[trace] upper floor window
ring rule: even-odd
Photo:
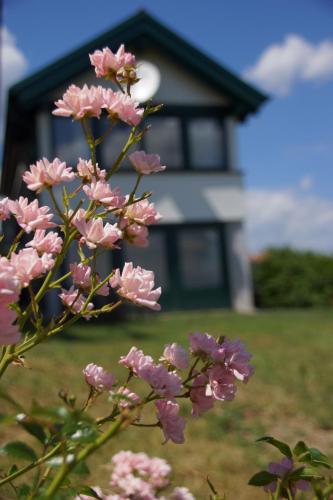
[[[168,168],[182,168],[184,164],[184,158],[182,142],[182,132],[181,123],[178,117],[170,116],[163,116],[159,117],[155,116],[148,120],[152,126],[144,136],[144,146],[147,152],[152,153],[156,153],[160,155],[162,163],[168,166]]]
[[[54,156],[58,157],[62,160],[66,161],[70,166],[75,166],[79,157],[86,159],[89,158],[89,148],[85,140],[80,123],[74,122],[68,118],[53,117],[52,121],[53,127],[53,146]]]
[[[222,122],[215,118],[204,117],[200,118],[191,118],[188,123],[189,147],[190,165],[196,169],[218,169],[223,167],[224,159],[223,133]]]

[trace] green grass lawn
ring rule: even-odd
[[[175,468],[175,482],[189,487],[199,499],[207,498],[206,474],[221,491],[226,491],[228,500],[264,498],[259,491],[246,485],[249,478],[257,469],[278,456],[267,445],[254,443],[262,435],[271,434],[292,444],[301,439],[333,456],[333,314],[330,310],[298,311],[265,312],[252,315],[239,315],[231,312],[211,311],[183,313],[165,313],[137,317],[125,322],[97,325],[92,322],[77,326],[70,331],[70,339],[63,338],[41,345],[26,357],[31,369],[11,368],[4,378],[5,384],[23,405],[28,405],[31,399],[57,405],[59,389],[69,390],[83,400],[86,389],[81,373],[82,368],[91,361],[116,372],[119,377],[125,372],[116,364],[119,356],[126,353],[133,344],[140,347],[148,354],[158,357],[164,344],[172,340],[187,345],[187,334],[192,331],[206,331],[212,334],[242,339],[254,356],[255,374],[248,385],[240,385],[235,401],[216,405],[214,410],[198,419],[191,419],[186,430],[186,441],[184,445],[162,444],[162,433],[157,429],[144,430],[132,428],[105,447],[100,455],[90,459],[91,475],[90,484],[107,485],[109,472],[106,465],[111,455],[121,449],[141,450],[168,459]],[[98,405],[98,415],[106,415],[108,407],[107,397],[102,396]],[[12,428],[4,437],[17,437],[17,429]],[[183,409],[188,414],[189,407]]]

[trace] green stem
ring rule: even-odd
[[[10,258],[12,253],[15,252],[18,245],[21,239],[25,232],[23,229],[21,229],[16,236],[11,246],[7,255],[8,260]]]
[[[45,499],[52,498],[59,489],[66,478],[69,475],[76,465],[88,458],[91,454],[102,446],[116,434],[117,434],[124,422],[124,418],[119,418],[105,433],[101,435],[92,443],[83,448],[78,454],[74,456],[70,463],[64,463],[60,469],[58,473],[54,478],[46,492]]]
[[[134,197],[139,185],[143,174],[139,173],[138,173],[137,177],[136,182],[132,191],[130,194],[129,199],[129,203],[127,204],[132,204]]]
[[[62,445],[62,443],[58,443],[49,453],[22,468],[0,480],[0,486],[2,486],[7,483],[12,481],[23,474],[42,464],[48,460],[52,457],[57,454]]]
[[[63,214],[61,209],[60,208],[53,191],[52,187],[49,187],[48,190],[49,193],[53,203],[56,210],[56,211],[61,219],[62,220],[65,222],[66,221],[66,217]]]

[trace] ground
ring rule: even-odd
[[[162,435],[158,429],[145,430],[132,428],[106,447],[98,457],[90,459],[91,478],[84,483],[107,485],[109,472],[106,465],[111,455],[121,449],[142,450],[150,454],[166,458],[175,467],[175,483],[187,485],[200,500],[208,497],[204,478],[208,475],[219,491],[226,492],[228,500],[263,499],[261,492],[246,484],[250,476],[278,455],[268,445],[254,443],[258,437],[269,434],[293,444],[301,439],[333,456],[333,361],[333,313],[329,310],[295,311],[263,312],[251,315],[239,315],[231,312],[211,311],[184,313],[163,313],[137,317],[129,321],[96,325],[93,321],[72,328],[69,336],[41,345],[26,356],[30,369],[10,368],[4,379],[6,387],[25,405],[32,399],[57,404],[59,389],[68,389],[82,399],[86,388],[81,375],[82,368],[89,362],[94,362],[116,372],[119,378],[123,372],[116,364],[120,355],[126,353],[133,344],[140,347],[148,354],[159,356],[165,343],[176,340],[186,346],[188,333],[192,331],[207,331],[212,334],[242,339],[254,356],[255,374],[247,385],[240,384],[235,401],[217,405],[215,410],[198,419],[192,419],[186,429],[186,441],[184,445],[162,444]],[[101,415],[106,414],[108,406],[107,398],[102,397],[97,411]],[[5,439],[17,434],[17,430],[12,427]]]

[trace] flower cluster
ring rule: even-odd
[[[254,370],[249,364],[251,355],[245,351],[244,345],[238,341],[232,341],[225,339],[221,342],[208,334],[195,333],[189,335],[190,345],[190,351],[175,343],[166,345],[158,363],[149,355],[145,355],[143,351],[133,346],[126,355],[120,357],[119,364],[129,370],[126,385],[121,385],[118,390],[114,386],[110,393],[111,399],[116,413],[124,408],[134,408],[139,405],[152,403],[155,407],[155,412],[157,419],[156,426],[161,427],[166,441],[170,440],[178,445],[184,442],[184,432],[186,421],[180,413],[180,406],[176,398],[189,399],[192,404],[192,416],[197,416],[213,407],[215,401],[229,401],[234,398],[236,391],[236,379],[246,382]],[[88,383],[99,390],[111,390],[107,385],[100,382],[100,377],[110,377],[113,386],[114,377],[95,365],[89,364],[84,371],[87,381],[87,373],[91,374]],[[135,393],[128,385],[132,378],[139,379],[149,386],[149,395],[145,397]],[[190,353],[193,363],[190,368]],[[140,413],[135,418],[140,420]]]
[[[194,497],[186,487],[176,487],[166,497],[163,491],[170,486],[171,467],[166,461],[160,458],[150,457],[144,453],[134,453],[130,451],[121,451],[112,457],[111,462],[112,471],[110,481],[110,493],[105,495],[99,487],[92,488],[102,500],[128,500],[132,499],[141,500],[153,500],[157,499],[172,500],[194,500]],[[78,499],[85,500],[92,498],[86,495],[79,495]]]
[[[290,475],[293,470],[296,470],[292,459],[287,458],[283,458],[280,463],[271,462],[268,467],[268,470],[270,473],[275,475],[283,481],[283,480],[287,479],[287,476]],[[310,489],[310,482],[303,479],[298,479],[296,480],[290,480],[288,486],[294,498],[295,494],[296,496],[297,490],[302,491],[306,491]],[[277,488],[277,480],[273,481],[264,487],[264,490],[269,493],[274,493]]]

